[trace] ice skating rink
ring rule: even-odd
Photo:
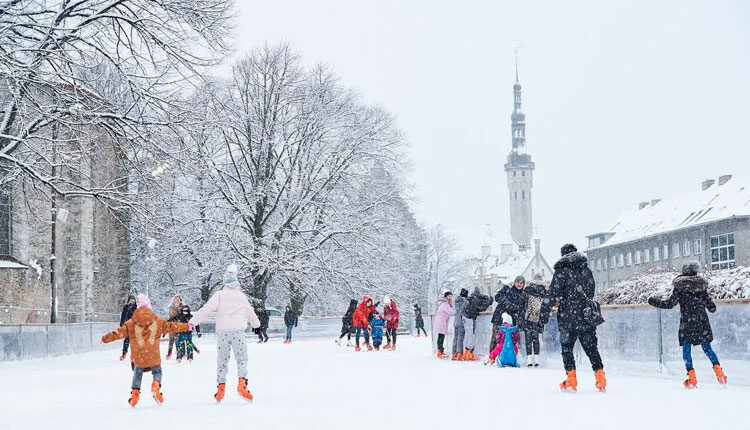
[[[286,345],[276,338],[261,346],[249,339],[250,369],[249,384],[256,401],[248,405],[236,395],[236,371],[232,364],[226,399],[219,405],[214,402],[216,355],[212,338],[205,336],[195,341],[202,350],[193,363],[164,362],[164,406],[158,407],[149,394],[150,374],[145,374],[140,404],[133,410],[127,403],[132,372],[127,361],[119,362],[117,349],[51,359],[1,363],[0,373],[0,429],[141,429],[156,430],[179,429],[439,429],[544,428],[567,429],[649,429],[750,428],[747,408],[750,388],[731,386],[731,372],[729,368],[730,387],[721,389],[711,374],[699,374],[699,390],[685,391],[678,379],[634,377],[610,372],[608,393],[597,393],[593,386],[593,375],[589,369],[579,369],[579,393],[563,394],[556,388],[564,373],[557,365],[550,369],[500,369],[476,363],[457,363],[437,360],[429,355],[429,339],[400,337],[398,352],[355,352],[350,348],[338,347],[331,341],[301,341]]]

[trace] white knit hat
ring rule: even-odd
[[[503,323],[506,324],[512,325],[513,324],[512,319],[512,317],[507,313],[503,313],[502,316]]]
[[[238,279],[238,267],[234,264],[230,264],[227,268],[224,275],[223,280],[224,285],[232,289],[238,289],[240,285]]]

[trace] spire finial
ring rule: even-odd
[[[515,75],[517,85],[519,83],[518,72],[518,52],[520,48],[520,46],[516,46],[514,49],[515,61]]]

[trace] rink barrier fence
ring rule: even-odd
[[[100,340],[103,335],[117,328],[117,323],[77,323],[75,324],[40,324],[0,325],[0,361],[6,361],[52,357],[122,347],[121,342],[113,342],[109,344],[101,344]]]
[[[684,375],[685,371],[678,339],[680,313],[678,306],[671,310],[658,309],[646,304],[602,306],[602,312],[606,322],[597,328],[598,344],[606,368],[631,373],[655,375]],[[750,299],[715,300],[717,311],[709,314],[714,338],[712,345],[733,383],[750,386]],[[559,334],[556,316],[552,314],[541,338],[541,360],[561,366]],[[477,318],[475,355],[487,359],[492,328],[491,322],[492,312],[484,312]],[[712,374],[710,364],[699,347],[693,347],[693,360],[697,371],[705,378]],[[578,369],[591,369],[588,360],[577,343],[575,353]],[[453,317],[451,317],[444,345],[446,354],[451,355],[453,343]],[[428,318],[424,319],[427,332],[432,334],[431,350],[434,354],[437,349],[437,337],[432,331],[433,313]],[[525,363],[525,339],[522,331],[519,346],[519,363]]]

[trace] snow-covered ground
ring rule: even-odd
[[[286,345],[277,340],[260,346],[250,339],[250,389],[257,398],[251,405],[240,400],[232,389],[219,406],[212,399],[215,387],[215,349],[212,339],[206,336],[196,341],[203,350],[193,363],[164,362],[164,405],[158,408],[149,395],[143,395],[136,409],[127,406],[131,373],[128,362],[118,362],[116,349],[51,359],[3,363],[0,369],[0,429],[166,429],[170,428],[201,429],[395,429],[418,428],[434,429],[533,428],[579,429],[686,428],[750,428],[745,407],[750,396],[750,388],[733,386],[719,388],[711,375],[699,374],[699,390],[684,390],[679,379],[654,379],[608,372],[610,386],[606,395],[594,391],[592,373],[587,369],[579,369],[579,393],[562,394],[556,386],[563,376],[562,369],[500,369],[476,363],[458,363],[433,359],[426,339],[400,338],[397,352],[359,352],[335,346],[331,341],[301,341]],[[150,385],[150,374],[144,375],[144,389]],[[232,383],[236,374],[233,365],[229,371]]]

